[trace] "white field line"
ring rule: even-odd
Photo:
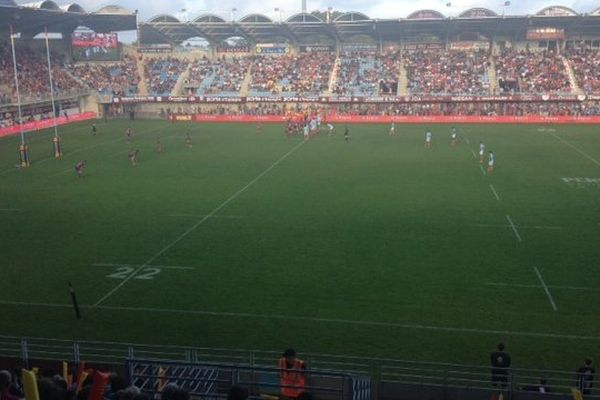
[[[72,168],[66,169],[64,170],[48,176],[50,177],[54,177],[66,174],[66,173],[71,172],[75,173],[75,169],[73,166]]]
[[[472,149],[470,149],[474,159],[478,158],[477,157],[475,151]]]
[[[546,286],[551,289],[567,290],[580,291],[600,291],[600,288],[584,287],[575,286],[553,285]],[[490,282],[485,284],[488,286],[515,287],[520,288],[533,288],[540,289],[544,287],[540,285],[520,284],[515,284],[494,282]]]
[[[563,227],[557,226],[544,226],[540,225],[530,226],[519,226],[515,225],[516,228],[521,229],[526,229],[549,230],[561,230],[562,228]],[[475,227],[479,227],[486,228],[484,227],[501,228],[511,228],[513,227],[509,224],[469,224],[469,226]]]
[[[497,201],[500,201],[500,198],[496,190],[492,184],[489,184],[490,188],[494,195]]]
[[[537,267],[534,266],[533,268],[547,296],[554,311],[558,310],[554,300],[547,285],[546,284],[542,276]]]
[[[515,235],[519,242],[522,242],[522,239],[515,225],[508,214],[506,217]]]
[[[480,169],[483,175],[486,176],[486,173],[482,165],[480,163],[479,165]]]
[[[144,307],[79,305],[84,309],[97,309],[111,311],[126,311],[170,314],[193,315],[240,318],[291,321],[299,321],[315,323],[324,323],[344,325],[388,327],[402,329],[435,331],[442,332],[463,333],[491,335],[514,336],[544,338],[565,340],[600,341],[600,336],[575,335],[544,332],[518,331],[469,328],[390,322],[366,320],[354,320],[318,317],[271,314],[264,314],[229,312],[222,312],[203,310],[193,310],[171,309]],[[54,308],[72,308],[72,304],[43,303],[0,300],[0,304],[5,305]]]
[[[21,209],[13,208],[0,208],[0,212],[19,212],[20,210]]]
[[[187,214],[169,214],[171,215],[167,215],[167,217],[180,218],[204,218],[208,215]],[[246,217],[235,215],[214,215],[209,218],[231,219],[241,219]]]
[[[465,136],[465,140],[468,145],[470,145],[470,141],[469,141],[468,137]]]
[[[210,218],[235,199],[269,172],[281,162],[303,145],[306,141],[302,141],[295,146],[247,184],[232,195],[218,206],[211,212],[197,222],[159,251],[151,257],[143,264],[131,273],[128,277],[124,279],[112,289],[99,299],[94,305],[95,308],[111,296],[130,280],[139,273],[142,269],[146,267],[159,257],[169,250]]]
[[[139,265],[134,264],[112,263],[95,263],[91,266],[100,267],[139,267]],[[194,270],[194,267],[180,266],[157,265],[148,265],[145,267],[150,268],[169,269],[182,270]]]
[[[553,133],[548,133],[566,145],[570,147],[597,165],[600,166],[600,161],[597,160],[589,155],[579,148],[575,146],[563,139],[559,136]]]

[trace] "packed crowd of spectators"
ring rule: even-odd
[[[50,98],[50,86],[47,62],[44,54],[25,47],[19,47],[16,52],[17,66],[21,101],[30,101],[46,99]],[[63,55],[51,52],[54,95],[59,96],[80,92],[82,87],[67,71],[69,65]],[[5,45],[0,45],[0,87],[3,93],[0,99],[2,103],[16,102],[17,93],[14,78],[14,71],[12,55],[9,47]]]
[[[333,110],[338,113],[352,115],[392,115],[415,116],[521,116],[533,115],[554,116],[564,115],[571,116],[595,116],[600,115],[600,102],[594,101],[586,101],[584,102],[479,102],[467,103],[457,102],[435,103],[408,103],[386,104],[352,104],[336,106]]]
[[[335,85],[332,89],[333,95],[354,96],[375,96],[380,94],[396,94],[398,82],[399,68],[398,58],[396,53],[388,53],[381,55],[373,51],[355,51],[353,52],[346,52],[340,55],[340,63],[335,80]]]
[[[483,50],[473,51],[451,50],[420,50],[407,53],[404,57],[404,63],[407,73],[409,93],[433,95],[440,94],[465,95],[484,95],[489,93],[489,78],[487,70],[489,62],[489,52]]]
[[[181,74],[187,69],[189,62],[185,59],[180,59],[173,57],[160,57],[156,58],[149,58],[144,60],[144,77],[150,94],[155,95],[170,95],[174,88]]]
[[[539,94],[544,93],[567,93],[571,91],[569,78],[561,57],[552,51],[534,52],[526,50],[503,49],[496,58],[496,74],[502,92],[518,92]]]
[[[230,59],[223,58],[212,61],[205,57],[193,62],[190,66],[190,71],[186,87],[191,90],[190,94],[199,94],[233,96],[239,95],[244,80],[250,66],[250,59],[242,57],[234,57]]]
[[[566,57],[567,57],[575,75],[575,78],[580,89],[582,89],[584,93],[596,93],[600,92],[600,53],[597,49],[593,50],[588,48],[581,48],[577,49],[571,49],[567,50]]]
[[[183,113],[194,113],[208,115],[285,115],[289,112],[297,112],[307,109],[323,109],[325,114],[332,113],[347,115],[358,115],[441,116],[523,116],[532,115],[555,116],[563,115],[572,116],[600,116],[600,102],[596,101],[572,102],[562,102],[455,102],[433,103],[371,103],[328,105],[305,103],[294,104],[267,103],[219,104],[195,106]]]
[[[73,74],[88,86],[102,94],[111,94],[117,96],[135,95],[138,90],[139,75],[135,59],[125,54],[120,61],[113,63],[102,62],[78,64],[73,67]]]
[[[298,55],[264,56],[255,57],[252,67],[250,87],[249,85],[250,95],[257,95],[280,94],[284,96],[317,96],[328,88],[329,80],[336,57],[330,53],[303,53]]]

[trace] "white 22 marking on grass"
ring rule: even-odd
[[[590,187],[600,187],[600,178],[578,177],[564,177],[560,179],[566,183],[570,186],[581,188]]]
[[[161,268],[151,267],[145,267],[137,272],[133,278],[133,279],[150,280],[154,279],[156,276],[162,272]],[[136,269],[132,267],[118,267],[115,272],[106,276],[107,278],[118,279],[126,279],[132,272]]]

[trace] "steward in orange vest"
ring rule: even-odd
[[[305,363],[301,360],[296,358],[296,353],[294,349],[287,349],[279,360],[278,367],[280,370],[280,383],[282,396],[289,399],[296,399],[304,392],[306,381],[305,371],[306,369]]]

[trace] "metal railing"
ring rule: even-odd
[[[82,360],[91,363],[122,366],[129,358],[160,360],[172,362],[192,362],[215,363],[257,367],[273,367],[282,352],[274,351],[210,348],[183,346],[143,344],[136,343],[54,339],[30,337],[0,336],[0,355],[22,360],[23,365],[28,365],[30,360],[65,360],[77,362]],[[490,367],[486,366],[425,362],[391,359],[304,353],[300,355],[310,369],[370,377],[377,382],[434,387],[472,389],[492,389]],[[575,371],[568,371],[512,368],[508,372],[506,390],[511,392],[532,391],[538,387],[542,378],[546,381],[545,388],[552,393],[569,394],[576,385],[577,376]],[[594,390],[591,395],[599,395],[598,391]]]

